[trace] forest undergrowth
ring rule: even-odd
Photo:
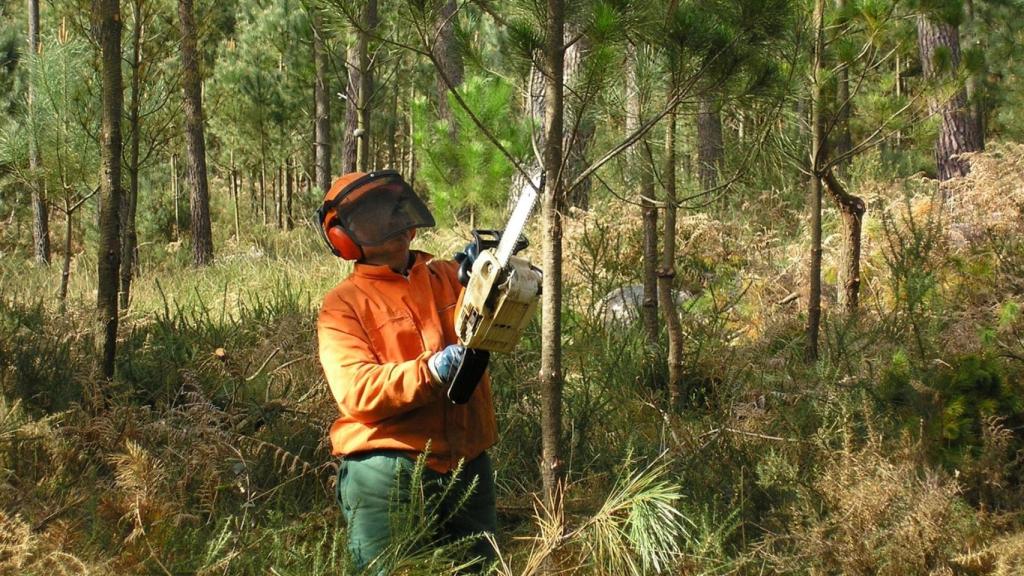
[[[501,439],[493,451],[499,491],[501,574],[530,574],[550,556],[569,574],[769,574],[1010,575],[1024,572],[1024,458],[1024,319],[1021,314],[1024,283],[1024,146],[998,145],[973,158],[973,173],[944,186],[920,177],[894,181],[872,175],[869,159],[852,169],[851,187],[867,201],[860,310],[847,317],[834,305],[839,233],[836,213],[826,216],[826,312],[819,363],[803,361],[803,318],[797,294],[805,276],[801,224],[770,208],[785,191],[750,192],[746,204],[726,203],[680,218],[678,290],[686,341],[686,399],[681,411],[668,410],[662,354],[645,347],[637,316],[609,314],[607,296],[639,282],[639,218],[622,218],[620,205],[571,215],[567,229],[564,346],[567,489],[560,503],[540,502],[539,330],[531,329],[516,353],[498,358],[493,367]],[[310,228],[286,232],[256,230],[250,238],[218,238],[221,256],[211,268],[183,273],[179,246],[145,246],[131,306],[123,315],[115,380],[103,383],[96,365],[92,329],[94,254],[76,258],[66,312],[54,298],[59,272],[7,255],[0,265],[0,574],[348,574],[345,528],[334,500],[334,467],[325,433],[335,411],[316,357],[315,322],[320,296],[348,270],[323,252]],[[456,574],[459,542],[436,548],[395,547],[386,560],[397,574]],[[467,229],[421,234],[421,247],[443,256],[462,246]],[[423,541],[431,503],[423,502],[400,518],[410,541]]]

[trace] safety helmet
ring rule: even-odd
[[[322,204],[315,213],[323,240],[335,255],[347,260],[357,260],[363,256],[362,246],[374,246],[382,244],[409,229],[435,226],[435,220],[427,207],[396,170],[383,170],[368,173],[352,172],[337,178],[326,194]]]

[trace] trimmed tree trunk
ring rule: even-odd
[[[122,195],[121,216],[120,308],[127,308],[129,304],[132,279],[137,270],[137,242],[136,217],[139,183],[140,125],[140,104],[142,96],[142,90],[140,78],[142,37],[144,30],[142,22],[142,5],[145,0],[135,0],[132,4],[133,17],[131,75],[128,118],[129,124],[129,147],[128,166],[129,186],[126,194]]]
[[[33,214],[33,247],[35,260],[41,264],[48,265],[51,259],[51,251],[49,233],[49,215],[43,192],[43,180],[37,176],[41,163],[40,152],[36,144],[34,131],[30,131],[29,148],[29,167],[32,181],[31,186],[31,202]],[[39,34],[39,0],[28,0],[28,34],[27,38],[28,50],[34,54],[38,54],[40,49]],[[33,117],[34,88],[31,79],[27,85],[27,100],[29,116]]]
[[[561,419],[563,386],[561,337],[562,285],[562,249],[564,202],[564,191],[562,167],[564,51],[563,47],[565,8],[562,0],[547,0],[547,20],[545,28],[545,44],[543,49],[545,77],[544,168],[547,176],[543,199],[543,253],[542,336],[540,380],[542,399],[542,478],[546,498],[550,503],[559,502],[564,472],[564,464],[561,445],[562,423]]]
[[[637,168],[639,179],[639,187],[638,194],[641,208],[643,232],[642,262],[643,276],[643,297],[641,305],[641,314],[648,354],[657,350],[659,331],[657,283],[658,254],[657,225],[657,212],[654,202],[653,159],[650,155],[646,137],[638,140],[631,149],[632,164]],[[638,76],[637,52],[635,46],[631,44],[627,47],[626,80],[627,110],[625,128],[627,135],[636,131],[644,121],[645,96],[642,92]]]
[[[101,207],[99,232],[97,306],[98,310],[97,343],[102,343],[101,358],[101,372],[107,378],[113,378],[117,338],[118,314],[118,303],[117,299],[120,261],[119,222],[118,214],[121,203],[121,159],[122,149],[121,118],[123,103],[122,98],[121,45],[121,19],[118,0],[96,0],[93,5],[94,33],[101,52],[102,111],[100,142],[101,152],[100,201]]]
[[[196,266],[203,266],[212,262],[214,256],[210,215],[205,144],[201,78],[196,47],[196,29],[194,21],[192,0],[179,0],[178,7],[181,29],[182,82],[184,94],[185,125],[188,156],[188,170],[190,186],[190,206],[193,249],[193,261]]]
[[[958,89],[948,101],[936,96],[930,97],[928,103],[930,113],[941,115],[941,125],[935,146],[935,157],[939,180],[944,181],[954,177],[966,175],[970,169],[968,160],[956,156],[965,153],[983,149],[983,142],[968,108],[965,89]],[[925,78],[931,82],[944,77],[955,82],[955,75],[960,63],[960,48],[958,27],[921,14],[917,16],[918,44]],[[945,56],[941,59],[948,63],[948,68],[942,67],[936,56],[942,52]]]
[[[675,148],[677,113],[674,107],[669,113],[667,119],[665,147],[665,213],[662,238],[662,258],[658,276],[658,287],[659,303],[666,322],[668,342],[667,360],[670,407],[674,410],[680,407],[682,399],[683,359],[683,337],[681,324],[673,295],[676,271],[674,266],[676,253],[676,202],[677,198],[676,181],[676,166],[677,158]],[[677,87],[674,73],[669,83],[669,94],[667,100],[672,100]]]
[[[698,174],[702,191],[706,192],[713,189],[718,185],[719,175],[724,159],[724,144],[720,108],[715,98],[708,96],[703,96],[699,98],[697,121],[698,158]]]
[[[822,103],[821,99],[823,74],[824,40],[824,0],[815,0],[813,17],[814,33],[814,49],[810,104],[811,108],[811,140],[810,161],[811,173],[808,189],[808,216],[811,246],[809,257],[809,272],[805,356],[808,361],[816,361],[818,357],[818,343],[821,313],[821,270],[822,248],[821,210],[822,190],[820,172],[824,134]]]
[[[315,71],[314,94],[315,119],[314,126],[315,150],[315,183],[324,193],[330,188],[331,180],[330,90],[328,75],[329,64],[327,48],[324,39],[324,31],[319,13],[315,11],[313,19],[313,38],[312,47]]]

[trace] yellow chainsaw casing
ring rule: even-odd
[[[487,350],[493,352],[511,352],[517,344],[523,331],[535,312],[542,281],[541,272],[531,266],[527,260],[512,256],[506,269],[503,271],[492,250],[484,250],[475,260],[469,282],[465,289],[461,306],[456,314],[455,329],[462,345],[468,348]]]

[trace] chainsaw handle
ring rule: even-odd
[[[504,232],[503,230],[487,229],[475,229],[471,231],[473,238],[473,242],[477,247],[477,254],[487,249],[496,248],[500,242]],[[517,254],[529,246],[529,240],[524,236],[520,236],[513,249],[513,254]]]
[[[473,263],[478,255],[485,250],[496,248],[500,242],[503,231],[492,229],[473,229],[471,233],[474,240],[461,252],[455,254],[455,260],[460,264],[458,272],[459,281],[464,286],[468,285]],[[513,249],[513,254],[517,254],[529,246],[528,239],[524,236],[520,236]]]
[[[502,231],[493,229],[473,229],[471,232],[473,238],[472,242],[476,245],[478,255],[482,250],[496,248],[500,242]]]

